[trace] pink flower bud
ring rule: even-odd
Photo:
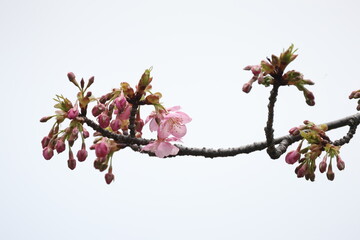
[[[297,177],[300,178],[304,177],[306,173],[308,165],[305,163],[298,169],[297,173]]]
[[[114,100],[114,101],[117,108],[121,113],[123,111],[125,107],[127,102],[124,96],[122,95],[121,95]]]
[[[49,136],[45,136],[42,140],[41,142],[43,150],[46,146],[48,146],[49,143],[51,139]]]
[[[323,159],[325,160],[322,160],[319,164],[319,169],[321,173],[324,173],[325,172],[327,167],[326,158]]]
[[[109,152],[109,148],[107,143],[105,141],[101,141],[101,142],[95,145],[95,152],[97,157],[99,158],[106,157],[106,156]]]
[[[77,153],[77,157],[78,161],[82,162],[85,161],[88,155],[88,154],[85,148],[80,149]]]
[[[111,129],[116,132],[117,131],[120,129],[120,125],[121,123],[120,119],[116,118],[117,119],[112,120],[110,124]]]
[[[94,117],[96,117],[102,113],[106,108],[107,107],[103,104],[99,104],[95,106],[94,106],[92,110],[92,113]]]
[[[84,138],[88,138],[89,137],[89,133],[84,127],[83,130],[83,136]]]
[[[336,156],[337,160],[337,167],[340,171],[344,169],[345,167],[345,163],[339,155]]]
[[[292,136],[295,136],[299,134],[300,132],[298,127],[294,127],[290,129],[289,132]]]
[[[114,182],[114,175],[112,173],[112,167],[110,166],[108,173],[105,174],[105,180],[107,184],[110,184],[113,180]]]
[[[79,114],[79,112],[77,108],[78,107],[74,107],[70,109],[67,113],[67,117],[70,119],[75,119]]]
[[[327,173],[327,176],[328,180],[333,181],[334,179],[334,173],[332,169],[332,165],[331,162],[330,162]]]
[[[293,164],[299,160],[301,155],[299,151],[298,150],[295,150],[288,152],[285,158],[286,163],[291,164]]]
[[[46,117],[42,117],[40,120],[40,122],[46,122],[53,117],[55,116],[44,116]]]
[[[251,91],[252,85],[249,83],[245,83],[242,88],[242,91],[246,93],[249,93]]]
[[[53,149],[49,147],[45,147],[43,150],[43,156],[46,160],[50,160],[53,156]]]
[[[74,159],[70,159],[66,162],[68,163],[68,168],[72,170],[74,170],[76,167],[76,160]]]
[[[104,112],[102,113],[98,116],[98,121],[101,128],[107,128],[109,126],[111,118]]]
[[[76,79],[74,78],[76,78],[74,73],[73,72],[69,72],[67,75],[69,80],[72,82]]]
[[[256,76],[260,74],[261,72],[261,66],[259,65],[255,65],[251,67],[251,69],[252,73]]]
[[[64,151],[66,147],[65,142],[64,144],[63,138],[62,140],[61,138],[57,140],[55,146],[55,150],[56,148],[57,153],[60,153]]]
[[[68,167],[72,170],[74,170],[76,166],[76,160],[74,159],[73,152],[72,153],[71,149],[69,149],[69,158],[67,162],[68,162]]]

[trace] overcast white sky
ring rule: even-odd
[[[150,158],[127,150],[117,153],[114,158],[115,182],[108,186],[104,180],[104,174],[93,169],[93,153],[73,171],[67,168],[67,154],[56,155],[49,161],[43,160],[40,141],[49,131],[51,123],[39,124],[40,117],[54,113],[52,97],[62,93],[71,100],[75,99],[76,89],[67,80],[66,73],[72,71],[79,77],[88,78],[95,74],[95,82],[92,88],[94,95],[99,96],[126,81],[135,86],[144,69],[153,66],[153,88],[163,94],[164,104],[168,107],[178,105],[193,118],[183,142],[186,146],[229,147],[264,140],[263,128],[266,120],[266,105],[270,89],[255,85],[251,93],[247,95],[241,92],[242,85],[251,77],[251,73],[241,70],[244,66],[257,63],[273,53],[278,54],[293,42],[298,49],[299,58],[288,68],[298,70],[317,84],[310,88],[316,96],[316,107],[307,107],[301,93],[292,88],[281,89],[276,108],[275,136],[285,135],[290,128],[301,124],[306,119],[320,123],[355,114],[356,102],[347,99],[350,92],[360,88],[358,76],[360,31],[360,5],[356,0],[330,1],[233,1],[227,0],[137,1],[34,1],[0,0],[0,72],[2,101],[0,168],[0,233],[2,239],[207,239],[358,239],[360,232],[360,190],[359,135],[343,148],[341,154],[346,163],[346,170],[336,174],[334,183],[327,181],[325,175],[318,174],[314,184],[295,177],[294,166],[285,165],[284,157],[274,161],[263,152],[229,158],[209,159],[190,157],[167,159]],[[348,130],[343,129],[329,134],[335,138]]]

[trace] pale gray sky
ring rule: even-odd
[[[168,107],[180,105],[193,119],[183,140],[186,146],[227,147],[241,145],[264,139],[263,129],[266,119],[266,105],[270,89],[256,85],[248,96],[240,91],[243,84],[251,77],[250,73],[242,70],[244,66],[257,63],[274,53],[278,54],[293,42],[298,49],[299,58],[288,68],[298,70],[317,84],[310,87],[316,98],[316,107],[307,107],[301,93],[292,88],[281,89],[276,108],[275,136],[285,135],[290,128],[301,124],[305,118],[319,123],[337,119],[355,113],[356,102],[347,99],[350,92],[360,88],[357,75],[360,37],[360,5],[356,0],[332,1],[232,1],[228,0],[138,1],[34,1],[0,0],[0,67],[2,106],[2,125],[0,183],[0,232],[3,239],[189,239],[347,239],[358,239],[360,228],[358,217],[360,213],[360,168],[358,148],[360,137],[356,136],[350,144],[343,147],[341,154],[346,163],[346,169],[342,172],[335,171],[335,182],[329,182],[324,175],[318,174],[314,184],[295,177],[294,166],[285,165],[284,157],[274,161],[263,152],[229,158],[209,159],[190,157],[159,159],[124,150],[114,156],[114,173],[117,179],[110,186],[106,185],[103,174],[93,168],[94,153],[73,171],[67,168],[67,154],[56,155],[49,161],[43,160],[40,141],[49,131],[51,123],[39,124],[40,117],[53,113],[53,96],[63,94],[71,100],[75,99],[76,89],[67,80],[66,73],[72,71],[79,77],[96,76],[92,91],[97,97],[126,81],[135,86],[144,69],[153,66],[153,88],[163,94],[164,104]],[[348,130],[343,129],[330,134],[334,139]],[[147,131],[145,136],[155,137]]]

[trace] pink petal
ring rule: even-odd
[[[156,131],[157,131],[159,126],[158,125],[155,119],[156,118],[153,118],[150,123],[149,126],[151,132]]]
[[[180,138],[184,136],[186,134],[187,130],[186,126],[184,125],[177,124],[173,124],[171,131],[170,129],[171,134],[178,138]]]
[[[148,151],[153,152],[155,151],[158,144],[155,140],[154,142],[150,142],[150,143],[142,147],[143,152],[144,151]]]
[[[168,108],[167,111],[177,111],[182,107],[178,106],[173,106],[175,107]]]
[[[160,142],[160,143],[155,152],[156,156],[162,158],[166,156],[172,155],[176,155],[178,153],[179,149],[173,145],[167,142]]]
[[[168,120],[164,120],[166,121],[162,122],[158,130],[158,136],[159,138],[164,139],[168,137],[171,133],[171,129],[172,129],[173,122]]]

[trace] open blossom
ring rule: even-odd
[[[145,123],[150,122],[150,131],[158,131],[158,136],[160,139],[164,139],[171,135],[172,135],[178,138],[182,137],[186,134],[187,130],[185,124],[189,123],[192,119],[185,113],[180,111],[179,112],[180,106],[176,106],[163,111],[161,110],[157,112],[153,112],[152,114],[148,116]]]
[[[176,136],[174,137],[180,138],[184,136],[186,134],[187,130],[185,124],[189,123],[192,120],[186,113],[178,111],[176,112],[170,113],[166,115],[165,116],[159,127],[158,132],[158,136],[161,138],[165,138],[171,135]]]
[[[167,138],[165,139],[159,139],[150,143],[143,147],[142,146],[142,150],[147,151],[154,152],[157,157],[162,158],[171,155],[175,155],[179,152],[179,148],[168,142],[173,141],[178,141],[181,139],[175,138]]]

